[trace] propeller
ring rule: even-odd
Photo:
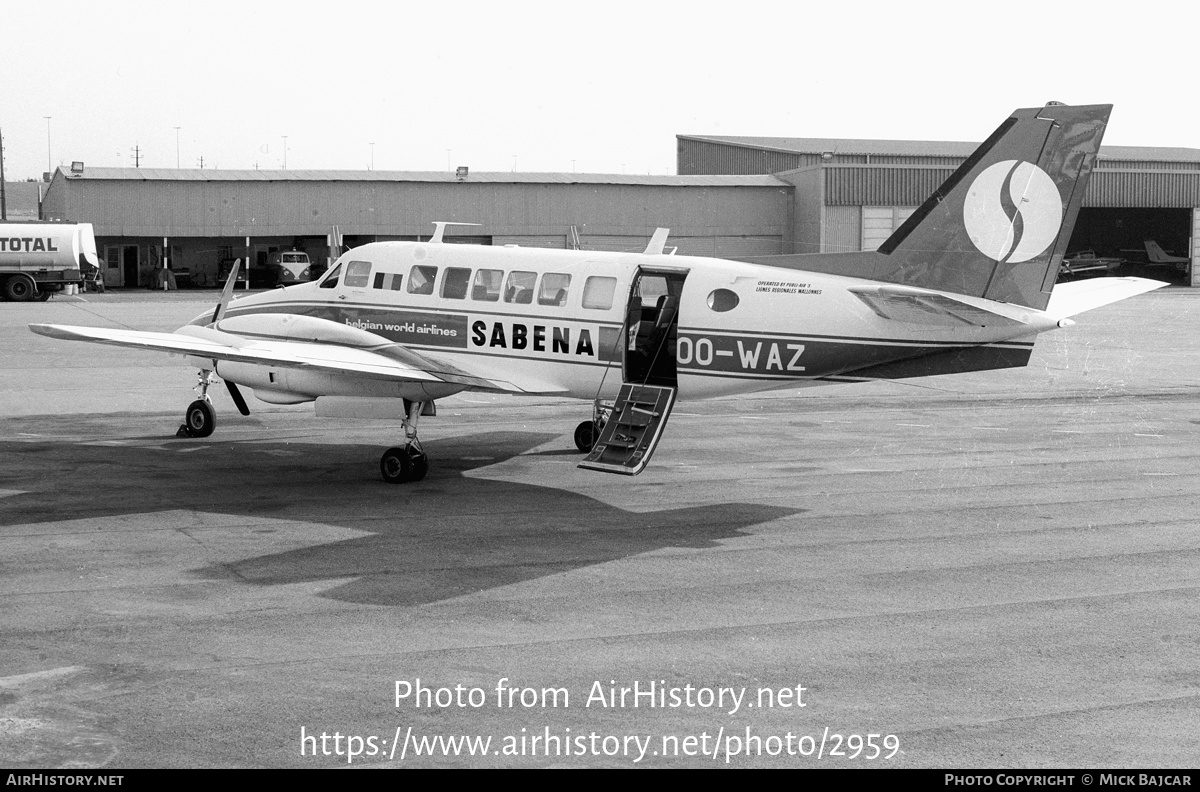
[[[233,292],[240,266],[241,258],[235,260],[213,314],[212,321],[214,324],[220,319],[229,303],[232,299]]]
[[[231,397],[239,411],[244,416],[248,416],[250,413],[246,402],[236,384],[226,379],[224,382]]]

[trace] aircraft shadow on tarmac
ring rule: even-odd
[[[492,432],[426,443],[434,465],[423,483],[397,486],[381,482],[372,464],[379,449],[364,446],[268,442],[202,442],[161,438],[121,438],[131,445],[96,445],[57,438],[41,442],[0,442],[0,459],[7,459],[3,488],[27,491],[0,499],[0,526],[181,510],[318,523],[366,532],[354,538],[207,566],[192,572],[202,579],[273,585],[353,578],[323,591],[321,595],[350,602],[386,605],[418,605],[583,568],[668,547],[704,548],[745,533],[746,528],[803,511],[757,504],[719,503],[649,512],[631,512],[570,491],[464,474],[526,453],[557,436],[527,432]],[[629,480],[612,476],[614,487]]]

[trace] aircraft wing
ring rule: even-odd
[[[850,291],[871,308],[875,313],[884,318],[907,323],[960,328],[966,325],[981,327],[1016,327],[1025,324],[1021,321],[985,309],[944,294],[899,286],[851,287]]]
[[[437,382],[459,384],[473,390],[509,393],[534,393],[549,394],[565,392],[564,387],[531,381],[516,382],[477,376],[453,364],[394,345],[379,349],[365,349],[341,344],[252,339],[206,327],[187,326],[174,333],[167,333],[46,324],[30,324],[30,330],[37,334],[59,339],[76,340],[159,351],[220,361],[230,361],[279,367],[314,370],[347,376],[403,382]]]

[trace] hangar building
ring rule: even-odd
[[[677,162],[679,174],[771,174],[796,186],[797,199],[792,235],[796,253],[853,251],[875,249],[977,148],[978,143],[798,138],[706,136],[677,135]],[[1163,249],[1194,260],[1200,253],[1200,149],[1149,147],[1102,146],[1084,200],[1068,252],[1090,249],[1098,255],[1119,257],[1134,263],[1146,261],[1145,239],[1155,239]],[[1160,267],[1153,269],[1153,278],[1183,277]]]
[[[670,243],[681,253],[727,257],[776,254],[788,244],[793,185],[769,175],[703,176],[641,176],[527,173],[458,174],[441,172],[205,170],[143,169],[77,167],[55,171],[43,204],[43,217],[93,223],[108,287],[150,286],[165,254],[173,269],[186,269],[196,285],[216,285],[222,262],[244,257],[253,267],[264,265],[271,251],[293,249],[306,251],[312,261],[326,261],[335,227],[348,247],[376,240],[429,238],[435,221],[476,223],[474,228],[450,227],[445,240],[483,244],[636,251],[643,249],[657,226],[672,228]]]
[[[42,203],[42,218],[93,223],[108,287],[151,287],[165,261],[195,286],[215,286],[233,258],[241,258],[262,271],[271,252],[296,249],[323,265],[337,239],[350,246],[376,240],[429,238],[435,220],[476,224],[448,229],[446,241],[603,250],[641,250],[657,226],[672,229],[668,245],[685,254],[760,260],[782,254],[874,250],[978,145],[973,143],[679,135],[677,176],[523,173],[341,171],[194,170],[85,167],[81,163],[55,170]],[[1102,146],[1069,249],[1146,262],[1145,239],[1155,239],[1164,250],[1196,260],[1200,246],[1200,149]],[[1140,274],[1185,281],[1191,268],[1159,267]]]

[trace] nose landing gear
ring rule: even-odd
[[[186,410],[184,422],[176,432],[176,437],[206,437],[211,435],[215,428],[215,413],[207,393],[208,388],[213,382],[212,371],[207,369],[201,369],[199,373],[199,382],[197,386],[199,398],[191,403]]]

